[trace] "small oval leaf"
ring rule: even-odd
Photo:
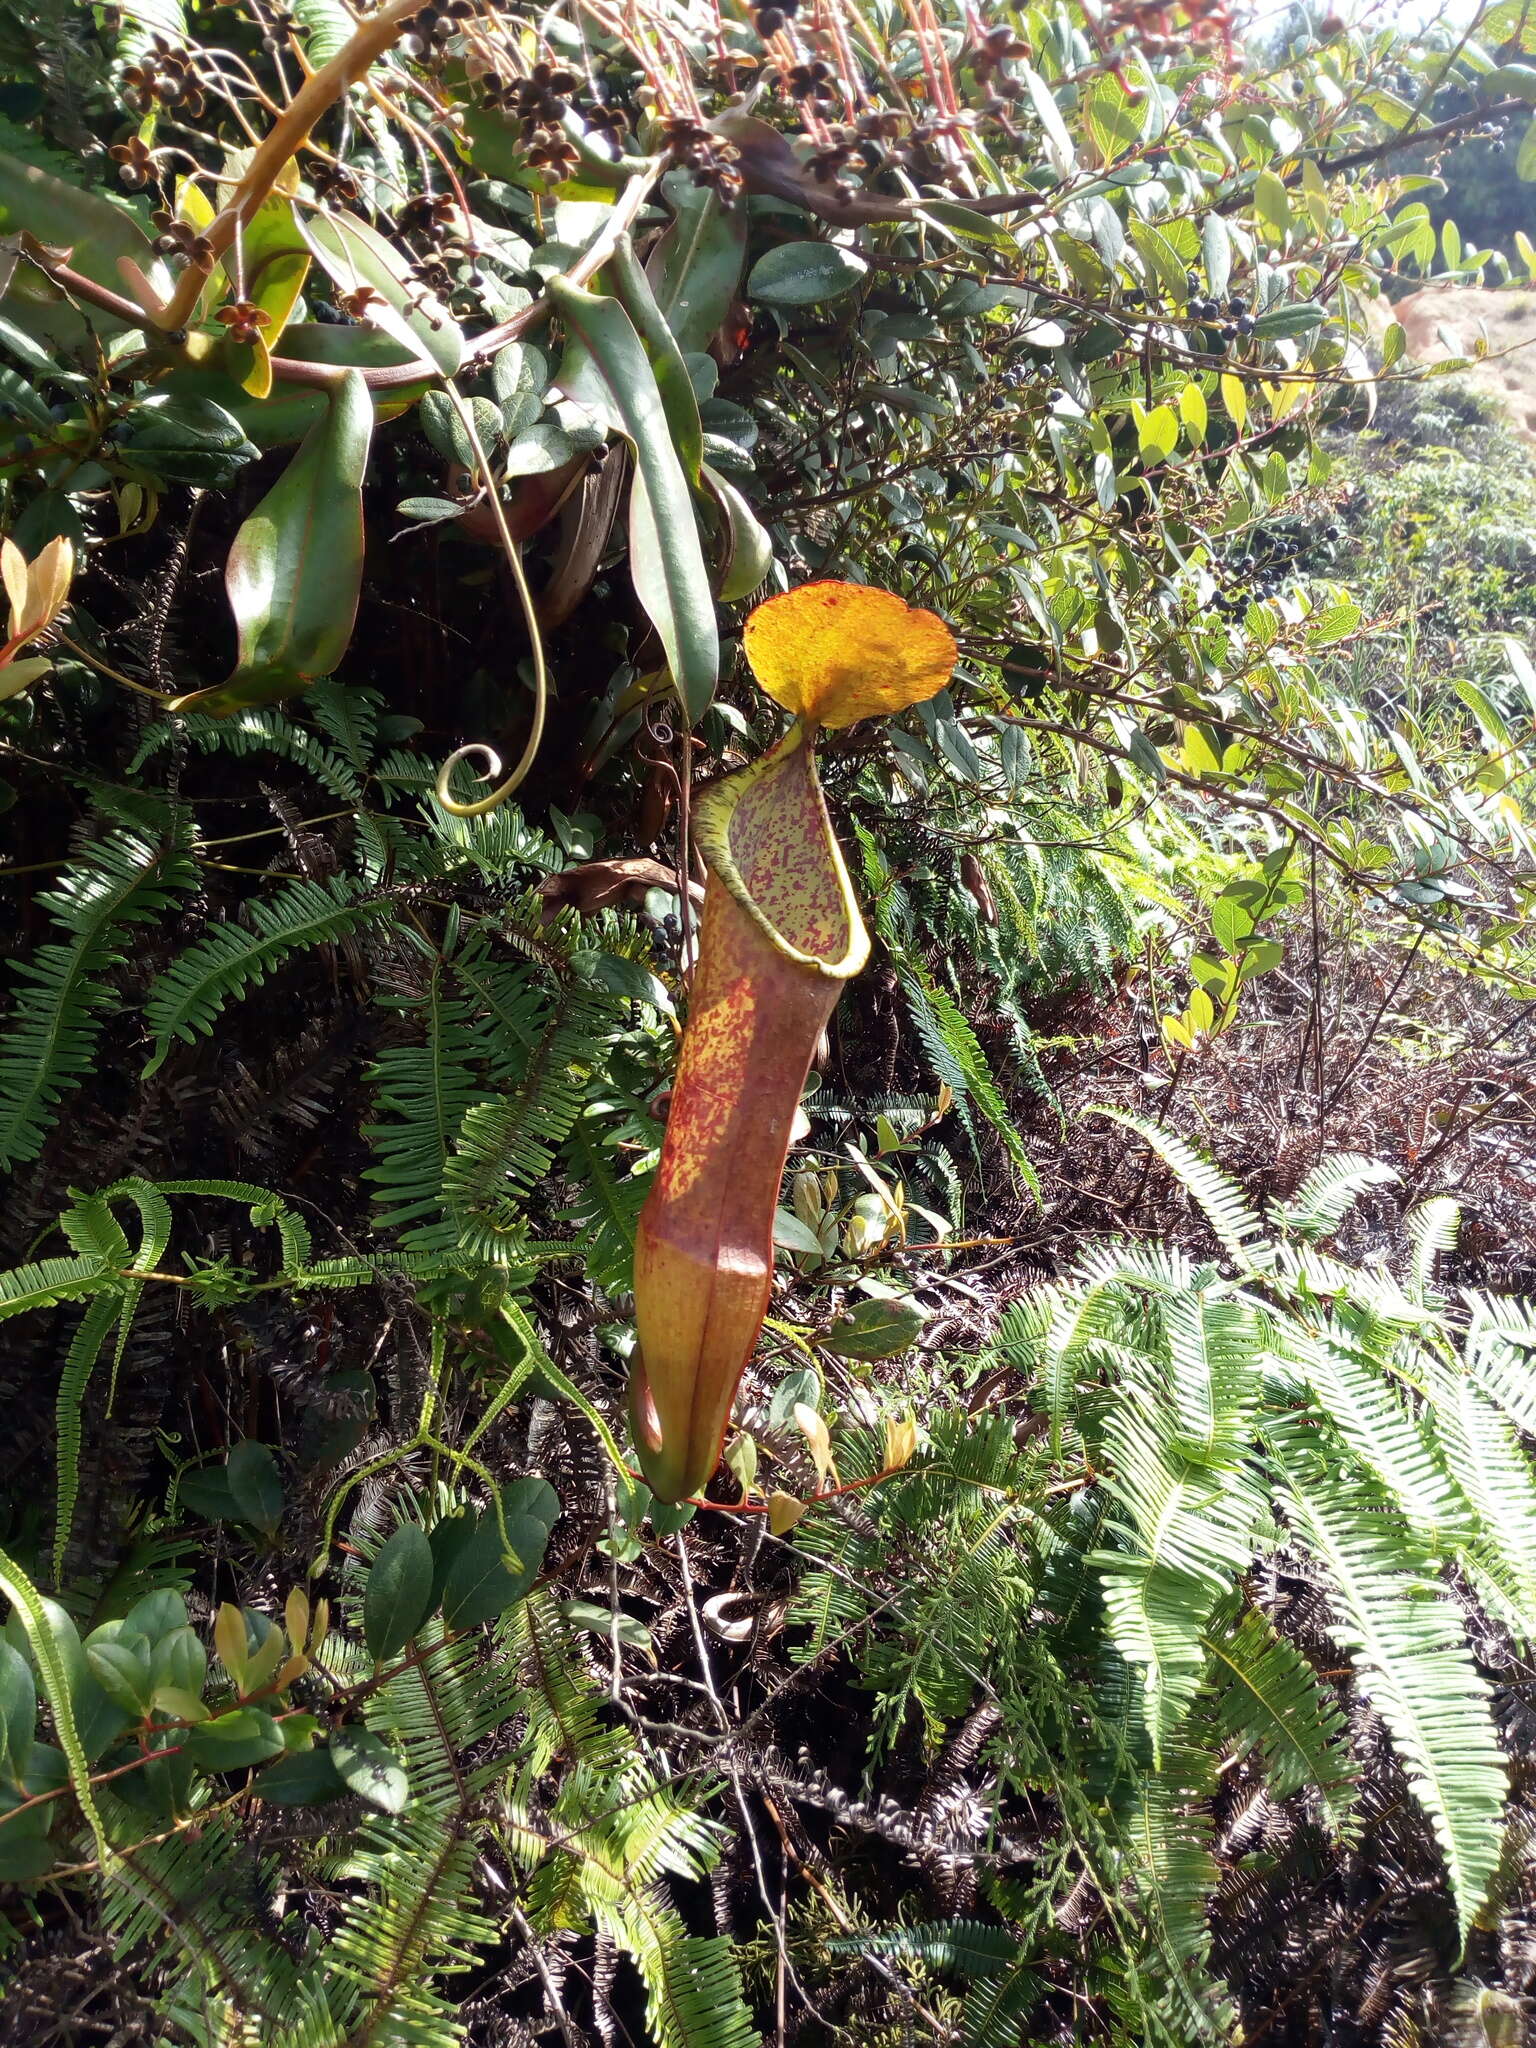
[[[358,1725],[339,1730],[330,1741],[330,1752],[336,1771],[349,1791],[384,1813],[397,1814],[403,1811],[409,1797],[409,1782],[402,1764],[378,1735]]]
[[[867,276],[868,266],[856,253],[827,242],[804,241],[784,244],[767,252],[753,267],[747,279],[748,296],[769,304],[793,306],[825,303],[853,290]]]
[[[430,1612],[433,1581],[433,1553],[425,1532],[415,1523],[405,1523],[393,1533],[379,1551],[368,1574],[363,1611],[364,1636],[371,1655],[378,1664],[399,1653],[414,1636]]]

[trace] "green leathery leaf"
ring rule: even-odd
[[[292,199],[277,193],[264,202],[244,230],[243,240],[248,299],[268,315],[271,323],[264,336],[275,353],[284,352],[277,345],[302,293],[312,260],[297,226]]]
[[[371,438],[373,411],[361,373],[352,371],[332,390],[324,417],[309,431],[280,479],[239,530],[229,558],[225,581],[239,631],[239,660],[228,682],[199,699],[198,708],[218,714],[291,695],[334,670],[351,639],[362,575],[364,539],[361,487]]]
[[[426,293],[402,257],[387,240],[365,222],[346,212],[299,218],[298,226],[313,255],[342,292],[349,295],[365,288],[375,295],[365,310],[365,319],[445,376],[455,375],[463,359],[463,332],[440,301]]]
[[[910,1297],[900,1296],[889,1299],[865,1300],[856,1304],[820,1341],[823,1348],[838,1356],[862,1360],[882,1360],[899,1355],[915,1342],[927,1320],[924,1309]]]
[[[764,582],[773,562],[772,540],[741,492],[718,472],[705,464],[702,472],[704,483],[716,500],[728,545],[718,594],[721,601],[732,602],[746,598]]]
[[[266,1535],[273,1533],[279,1523],[283,1508],[283,1490],[276,1459],[268,1446],[255,1439],[243,1439],[233,1447],[227,1461],[226,1472],[231,1491],[242,1519]]]
[[[703,435],[698,398],[679,344],[661,312],[645,274],[635,256],[629,236],[622,237],[615,248],[609,269],[618,295],[649,357],[674,444],[690,483],[696,489],[700,486],[703,452]]]
[[[753,267],[746,284],[747,296],[773,305],[798,306],[824,303],[848,293],[866,277],[869,265],[853,251],[828,242],[802,241],[782,244],[766,252]]]
[[[243,1705],[199,1724],[187,1733],[186,1746],[193,1761],[202,1771],[215,1773],[252,1768],[284,1753],[285,1744],[272,1716],[262,1709]]]
[[[172,281],[164,264],[155,258],[150,240],[131,207],[65,181],[0,149],[0,236],[24,231],[46,246],[68,250],[70,267],[122,294],[124,282],[116,266],[120,256],[133,260],[157,288],[168,296]],[[8,300],[16,306],[23,295],[22,274],[31,266],[20,266]],[[114,331],[123,324],[93,307],[91,320]],[[42,284],[40,274],[31,270],[31,276]],[[42,287],[51,298],[52,286]]]
[[[330,1756],[337,1772],[349,1791],[383,1813],[394,1814],[402,1812],[409,1799],[409,1780],[397,1756],[377,1734],[363,1726],[353,1725],[336,1731],[330,1740]]]
[[[1530,105],[1536,105],[1536,69],[1524,64],[1510,63],[1498,67],[1479,82],[1479,90],[1490,98],[1503,97],[1521,100]]]
[[[221,371],[206,369],[175,370],[155,387],[162,392],[209,399],[230,414],[253,445],[264,452],[297,444],[327,416],[326,394],[318,388],[294,385],[278,385],[267,400],[254,399]],[[376,420],[390,420],[406,410],[425,386],[372,394]]]
[[[1202,246],[1208,286],[1211,293],[1220,300],[1225,296],[1229,287],[1231,271],[1231,237],[1225,221],[1219,213],[1211,212],[1205,219],[1202,229]]]
[[[327,1747],[316,1747],[307,1751],[293,1752],[275,1761],[261,1771],[251,1788],[256,1797],[281,1805],[315,1805],[344,1796],[347,1788]]]
[[[0,1767],[18,1777],[33,1741],[37,1710],[36,1686],[31,1669],[24,1657],[8,1643],[0,1639]]]
[[[545,1481],[517,1482],[502,1490],[500,1521],[493,1509],[481,1512],[467,1538],[457,1540],[443,1580],[443,1615],[450,1628],[463,1629],[494,1618],[527,1593],[535,1580],[560,1504]],[[502,1533],[503,1522],[514,1562],[509,1564]]]
[[[713,699],[719,673],[719,645],[713,598],[685,469],[674,445],[657,381],[639,335],[618,300],[593,294],[556,277],[548,286],[553,303],[588,350],[607,387],[615,415],[636,453],[630,512],[632,568],[636,593],[662,640],[675,686],[690,723],[696,723]]]
[[[1273,307],[1257,316],[1254,332],[1260,339],[1298,339],[1313,333],[1323,325],[1327,316],[1324,308],[1310,303],[1300,302]]]
[[[739,287],[746,254],[748,222],[745,207],[723,205],[714,187],[696,185],[688,171],[670,172],[660,188],[675,217],[649,254],[645,270],[659,309],[684,353],[703,353],[724,321]]]
[[[380,1549],[369,1571],[364,1601],[363,1627],[367,1646],[377,1664],[399,1653],[417,1632],[430,1609],[434,1572],[433,1553],[426,1533],[416,1524],[407,1522],[398,1527]]]
[[[1016,233],[1002,222],[955,201],[925,197],[920,210],[923,219],[936,223],[953,234],[986,244],[1013,256],[1017,255],[1019,245]]]

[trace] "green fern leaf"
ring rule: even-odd
[[[387,1119],[364,1127],[377,1161],[363,1176],[379,1189],[380,1221],[385,1228],[402,1229],[440,1216],[445,1164],[467,1113],[485,1089],[480,1077],[490,1060],[493,1046],[476,1020],[472,1003],[454,988],[446,964],[435,958],[421,996],[393,1003],[420,1033],[419,1041],[385,1048],[370,1071],[377,1108]]]
[[[1256,1748],[1262,1755],[1272,1792],[1281,1799],[1309,1786],[1320,1793],[1331,1829],[1340,1832],[1348,1812],[1354,1767],[1343,1745],[1347,1727],[1342,1713],[1302,1654],[1276,1631],[1266,1616],[1252,1609],[1214,1628],[1205,1639],[1216,1684],[1216,1712],[1227,1742],[1237,1756]]]
[[[1219,1980],[1210,1972],[1207,1907],[1218,1873],[1210,1842],[1209,1797],[1214,1788],[1213,1764],[1207,1752],[1190,1746],[1172,1752],[1163,1770],[1144,1779],[1122,1818],[1124,1837],[1144,1924],[1155,1986],[1172,2005],[1170,2038],[1196,2043],[1227,2044],[1233,2037],[1234,2014]]]
[[[1369,1188],[1397,1181],[1401,1176],[1387,1163],[1363,1155],[1343,1153],[1325,1159],[1310,1173],[1290,1201],[1276,1212],[1276,1219],[1285,1229],[1301,1237],[1323,1239],[1333,1235],[1359,1196]]]
[[[78,1495],[82,1428],[81,1410],[88,1380],[119,1318],[131,1317],[131,1307],[120,1288],[93,1298],[73,1335],[60,1377],[56,1400],[56,1497],[53,1554],[53,1576],[56,1587],[64,1584],[64,1559]]]
[[[338,876],[326,883],[305,880],[289,883],[271,898],[250,905],[250,927],[230,922],[209,932],[191,947],[157,980],[146,1004],[146,1019],[157,1043],[145,1074],[154,1073],[167,1057],[173,1038],[193,1043],[197,1034],[211,1032],[225,1004],[260,984],[296,951],[331,943],[382,919],[391,910],[387,901],[359,900],[359,884]]]
[[[1438,1260],[1455,1249],[1460,1227],[1461,1207],[1451,1196],[1433,1197],[1417,1205],[1406,1220],[1412,1252],[1411,1288],[1416,1299],[1427,1302],[1441,1300],[1434,1292],[1434,1276]]]
[[[600,1143],[594,1119],[589,1115],[577,1119],[566,1143],[566,1156],[577,1180],[578,1196],[573,1218],[579,1227],[579,1241],[588,1279],[611,1293],[629,1286],[639,1214],[651,1186],[652,1175],[617,1175],[612,1156]]]
[[[180,844],[160,845],[130,830],[119,830],[91,847],[65,872],[58,888],[38,898],[68,936],[44,944],[16,969],[23,982],[0,1058],[0,1166],[9,1167],[36,1156],[57,1115],[57,1103],[92,1069],[103,1011],[115,1000],[106,976],[123,961],[125,929],[152,921],[170,907],[176,893],[196,886],[196,869]]]
[[[1498,1865],[1506,1773],[1489,1712],[1489,1689],[1478,1675],[1457,1612],[1438,1580],[1430,1555],[1361,1488],[1309,1468],[1301,1437],[1286,1438],[1290,1506],[1297,1528],[1326,1566],[1333,1584],[1339,1634],[1353,1658],[1362,1688],[1380,1714],[1446,1860],[1459,1926],[1465,1939]]]
[[[1135,1132],[1164,1162],[1202,1212],[1219,1241],[1239,1267],[1250,1269],[1262,1249],[1263,1222],[1248,1206],[1236,1184],[1200,1152],[1173,1133],[1137,1115],[1115,1107],[1100,1105],[1093,1111]]]
[[[31,1263],[0,1274],[0,1320],[95,1292],[103,1285],[108,1270],[100,1256],[62,1257]]]
[[[1022,1179],[1038,1200],[1041,1194],[1038,1176],[971,1026],[957,1006],[922,965],[909,959],[897,961],[897,971],[920,1038],[938,1079],[949,1087],[962,1107],[973,1103],[1001,1138]]]

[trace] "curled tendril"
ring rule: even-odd
[[[502,773],[501,757],[489,743],[472,742],[458,748],[448,757],[439,770],[434,784],[434,796],[440,807],[454,817],[471,818],[485,815],[499,807],[520,785],[530,770],[542,736],[543,716],[540,707],[523,754],[513,769],[497,787],[484,797],[468,802],[454,798],[448,791],[454,769],[463,761],[476,758],[485,765],[478,779],[482,782],[491,782]]]
[[[478,438],[473,416],[450,379],[444,388],[473,451],[477,476],[484,486],[531,641],[534,675],[534,710],[529,734],[520,758],[506,778],[485,797],[464,803],[450,795],[449,783],[456,764],[473,757],[485,763],[481,782],[491,782],[502,770],[499,754],[488,743],[472,742],[455,750],[439,769],[434,786],[435,800],[449,815],[460,818],[480,817],[495,810],[525,781],[538,752],[545,727],[548,693],[546,661],[536,608],[527,581],[520,550],[509,529],[495,477]]]

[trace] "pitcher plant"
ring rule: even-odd
[[[744,648],[758,685],[795,716],[787,734],[766,756],[708,788],[696,802],[696,841],[709,871],[691,997],[658,1173],[639,1220],[634,1271],[638,1347],[630,1388],[631,1420],[643,1473],[658,1497],[672,1502],[698,1492],[717,1465],[736,1392],[767,1313],[773,1268],[773,1225],[792,1127],[813,1054],[845,983],[867,964],[869,941],[817,776],[814,749],[817,730],[894,712],[935,695],[949,680],[957,652],[943,621],[887,592],[829,580],[807,585],[759,605],[745,623]]]

